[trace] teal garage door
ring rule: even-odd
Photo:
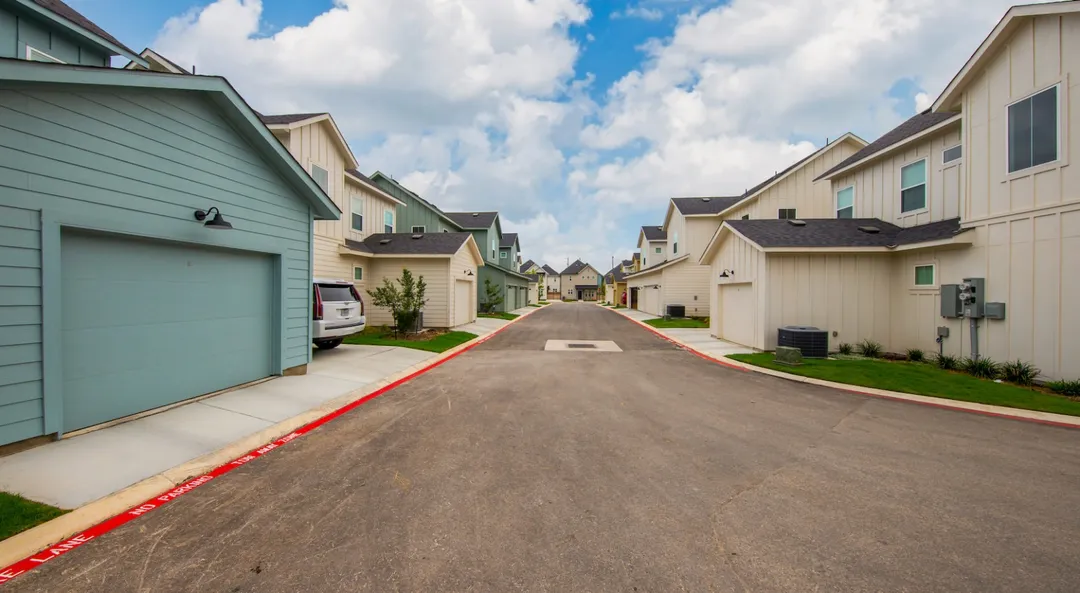
[[[272,256],[107,235],[65,231],[61,238],[63,413],[64,431],[75,430],[269,376],[272,372],[274,337],[274,276]]]

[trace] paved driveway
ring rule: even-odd
[[[11,591],[672,591],[1023,591],[1080,591],[1080,432],[864,397],[728,369],[683,352],[611,311],[587,304],[560,304],[538,311],[490,341],[340,419],[10,583]],[[623,352],[544,352],[548,339],[615,340]]]

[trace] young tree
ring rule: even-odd
[[[485,293],[484,312],[489,313],[495,312],[495,308],[504,302],[500,288],[496,285],[491,284],[490,278],[484,280],[485,288]]]
[[[538,289],[537,297],[538,301],[542,301],[546,300],[546,296],[544,290],[544,281],[542,276],[538,283]]]
[[[425,303],[426,284],[423,276],[415,277],[409,269],[403,267],[401,276],[398,280],[392,281],[388,278],[383,278],[383,285],[367,292],[372,298],[374,305],[390,309],[398,332],[412,331],[420,314],[420,310]]]
[[[606,301],[606,284],[602,281],[598,288],[598,299],[601,303]]]

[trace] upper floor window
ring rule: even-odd
[[[656,247],[655,249],[655,253],[659,254],[662,253],[662,247]]]
[[[500,252],[500,258],[502,259],[506,259],[508,256],[508,252],[504,251]]]
[[[932,263],[925,265],[916,265],[914,268],[914,285],[918,287],[930,287],[935,285],[935,267]]]
[[[427,228],[423,225],[412,226],[412,233],[425,233]]]
[[[962,158],[962,145],[956,145],[943,151],[942,156],[942,160],[943,164],[949,164]]]
[[[356,197],[352,197],[350,202],[351,208],[351,227],[353,231],[363,232],[364,228],[363,221],[363,202],[361,198]]]
[[[678,253],[678,233],[676,232],[674,233],[673,242],[673,255]]]
[[[497,248],[497,241],[494,239],[492,239],[491,244],[491,258],[494,259],[496,258]]]
[[[796,208],[783,208],[778,210],[778,219],[796,219]]]
[[[317,165],[313,164],[311,166],[311,175],[314,180],[325,193],[329,196],[329,179],[327,170]]]
[[[845,218],[849,219],[854,217],[854,187],[850,186],[840,190],[836,194],[836,218],[840,219]]]
[[[394,213],[387,209],[384,213],[384,233],[394,233]]]
[[[66,63],[61,60],[28,45],[26,48],[26,60],[33,61],[55,63]]]
[[[748,220],[750,219],[750,215],[748,214],[741,216],[741,220]]]
[[[1058,87],[1055,86],[1037,93],[1008,106],[1008,172],[1011,173],[1057,160],[1059,147],[1058,125]]]
[[[926,160],[924,159],[901,168],[901,213],[924,209],[926,205]]]
[[[353,271],[354,277],[354,281],[363,281],[363,266],[354,266]]]

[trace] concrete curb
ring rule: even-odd
[[[317,407],[233,442],[217,450],[171,468],[71,511],[50,521],[0,541],[0,568],[13,564],[123,512],[182,484],[192,478],[231,461],[259,447],[271,442],[417,372],[437,367],[441,362],[489,339],[507,327],[530,315],[534,312],[529,310],[489,334],[480,336],[378,381],[324,403]]]
[[[1080,417],[946,399],[841,383],[807,377],[748,364],[726,357],[722,360],[697,349],[689,344],[661,332],[657,329],[614,309],[608,308],[615,312],[669,341],[676,344],[701,357],[720,364],[746,372],[753,372],[801,383],[810,384],[871,397],[911,403],[944,409],[1068,428],[1080,428]]]

